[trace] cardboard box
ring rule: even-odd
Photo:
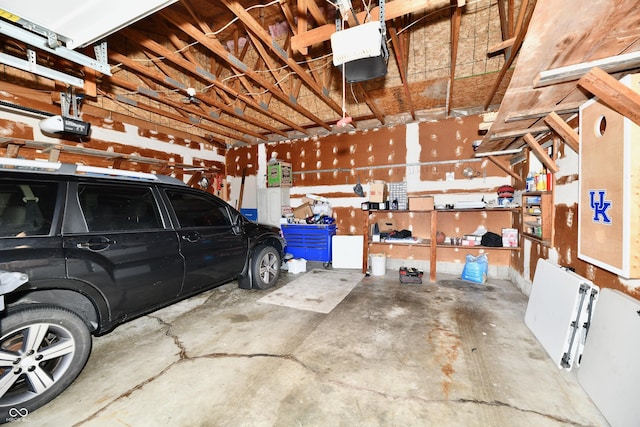
[[[290,163],[280,162],[273,164],[267,164],[267,187],[292,187],[292,167]]]
[[[409,197],[408,201],[409,207],[408,205],[409,210],[416,211],[430,211],[434,210],[434,200],[433,196],[421,196],[419,197]]]
[[[386,199],[386,183],[383,181],[375,181],[370,184],[369,197],[369,202],[383,203]]]
[[[293,214],[294,218],[299,219],[305,219],[311,216],[313,216],[313,212],[311,206],[311,204],[307,202],[293,209]]]
[[[396,226],[394,219],[390,218],[386,219],[382,219],[377,221],[378,227],[380,233],[388,233],[397,229]]]

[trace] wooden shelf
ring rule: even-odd
[[[536,192],[526,192],[522,194],[522,209],[521,213],[522,223],[522,228],[521,232],[524,237],[548,246],[552,245],[553,227],[553,194],[550,192],[534,191]]]
[[[495,250],[507,250],[511,251],[515,250],[519,250],[520,248],[519,246],[513,247],[496,247],[476,245],[476,246],[451,245],[447,244],[439,244],[435,246],[439,249],[461,249],[468,250],[479,249],[492,251]]]
[[[391,246],[392,258],[402,258],[428,260],[429,264],[430,282],[436,282],[436,268],[437,252],[442,251],[443,260],[450,259],[455,252],[451,249],[473,252],[494,252],[501,262],[507,262],[510,257],[509,252],[520,250],[520,247],[500,247],[436,244],[436,233],[441,231],[450,236],[469,234],[473,233],[479,224],[485,225],[489,231],[500,233],[501,228],[513,228],[514,215],[521,214],[521,208],[495,208],[439,209],[428,211],[396,210],[376,210],[366,211],[364,225],[363,274],[368,270],[368,255],[375,251],[388,251]],[[415,237],[424,239],[420,242],[389,241],[372,242],[370,232],[372,223],[388,217],[392,217],[398,230],[411,229]],[[459,230],[469,228],[467,234]]]

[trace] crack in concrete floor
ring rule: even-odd
[[[291,354],[248,353],[250,354],[217,352],[194,356],[187,356],[187,350],[177,334],[171,333],[172,324],[155,315],[148,315],[148,317],[156,320],[162,327],[166,328],[165,336],[172,338],[175,345],[179,350],[179,356],[177,360],[168,365],[157,374],[136,385],[118,396],[88,417],[76,423],[74,427],[79,427],[88,422],[95,419],[112,405],[123,399],[130,397],[137,391],[141,390],[147,385],[159,379],[175,366],[188,361],[203,359],[238,358],[252,359],[257,358],[271,358],[293,362],[312,374],[321,382],[334,385],[358,392],[365,392],[377,395],[385,399],[394,401],[401,400],[421,402],[426,404],[435,403],[440,403],[462,405],[474,405],[490,407],[508,408],[520,413],[527,413],[534,414],[559,423],[577,427],[593,427],[593,425],[580,423],[567,418],[530,409],[519,407],[505,402],[494,400],[485,400],[462,398],[452,400],[448,399],[427,399],[418,396],[396,395],[342,381],[327,378],[319,371],[309,366]],[[451,369],[451,363],[447,363],[442,368],[444,375],[451,380],[452,372],[447,370],[447,366]],[[448,387],[443,383],[444,396],[448,396]],[[457,341],[461,337],[453,336]],[[437,328],[432,331],[437,334]]]

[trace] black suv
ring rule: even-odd
[[[253,223],[219,198],[188,186],[171,177],[102,168],[0,158],[0,309],[4,309],[0,314],[0,422],[4,422],[11,413],[24,414],[44,405],[68,387],[84,367],[91,349],[91,335],[107,334],[119,324],[218,285],[237,279],[241,288],[267,289],[275,284],[279,276],[285,242],[278,228]]]

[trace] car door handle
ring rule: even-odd
[[[76,246],[79,249],[86,249],[91,251],[98,252],[103,251],[107,249],[112,245],[117,242],[109,239],[105,237],[99,237],[101,238],[90,239],[90,241],[77,243]]]
[[[199,239],[200,241],[200,234],[197,232],[192,232],[184,234],[181,237],[182,239],[192,243],[197,242]]]

